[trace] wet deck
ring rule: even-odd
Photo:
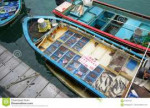
[[[47,80],[38,73],[36,72],[23,62],[19,59],[2,46],[0,44],[0,87],[4,88],[5,90],[15,97],[26,98],[37,98],[35,97],[42,98],[67,98],[68,96],[66,95],[57,88]]]

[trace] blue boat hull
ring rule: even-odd
[[[77,76],[73,74],[62,66],[58,64],[59,63],[55,61],[48,56],[38,48],[37,48],[33,42],[29,33],[28,26],[29,28],[29,26],[28,22],[33,19],[37,19],[36,20],[40,18],[51,19],[51,20],[54,19],[68,24],[79,28],[80,29],[81,29],[91,34],[96,36],[105,41],[112,44],[117,47],[131,54],[136,56],[137,57],[141,59],[142,57],[142,56],[135,52],[126,48],[125,47],[118,44],[106,38],[91,31],[85,28],[74,23],[70,22],[66,20],[53,17],[47,16],[35,16],[31,17],[26,17],[24,20],[22,26],[23,24],[23,29],[24,35],[27,41],[33,49],[41,55],[47,60],[51,63],[58,67],[60,69],[72,78],[74,79],[87,88],[98,96],[102,98],[103,98],[107,97],[102,93],[94,88],[84,81],[82,80]]]
[[[19,6],[18,4],[18,8],[15,13],[16,14],[14,14],[11,16],[10,16],[7,18],[3,20],[0,20],[0,27],[2,27],[8,24],[14,20],[19,14],[21,12],[22,6],[22,0],[18,0]]]

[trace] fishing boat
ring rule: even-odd
[[[22,4],[22,0],[0,0],[0,27],[4,26],[8,24],[16,18],[19,14],[21,10]]]
[[[34,16],[32,17],[26,17],[23,21],[23,29],[24,35],[27,41],[32,48],[42,56],[49,62],[54,65],[59,69],[60,69],[62,73],[67,75],[73,79],[72,81],[76,81],[96,95],[103,98],[108,97],[126,97],[127,92],[133,79],[137,73],[142,59],[143,61],[142,56],[135,52],[108,39],[96,33],[91,31],[88,29],[67,20],[49,16]],[[44,32],[40,30],[41,23],[43,28]]]
[[[61,17],[68,20],[76,23],[83,26],[100,34],[120,44],[122,44],[130,48],[134,49],[134,51],[142,53],[145,52],[147,46],[150,41],[150,17],[134,12],[108,4],[101,2],[97,0],[93,0],[93,2],[92,6],[88,7],[90,6],[85,5],[80,1],[82,0],[75,0],[75,2],[71,4],[71,3],[68,2],[68,7],[65,6],[66,3],[64,3],[54,9],[53,12],[56,16]],[[148,50],[148,53],[150,53],[150,47]]]

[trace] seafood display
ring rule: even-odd
[[[111,71],[105,71],[107,72],[103,72],[99,79],[95,82],[95,85],[96,89],[97,89],[105,93],[106,93],[112,84],[115,79],[116,75],[110,72]]]
[[[107,95],[109,97],[114,97],[112,98],[117,97],[121,97],[126,89],[127,89],[127,85],[129,84],[129,81],[123,77],[122,76],[118,76],[109,71],[105,71],[107,72],[103,72],[102,74],[95,83],[95,88],[101,91]]]
[[[106,39],[99,35],[87,29],[77,25],[68,21],[53,17],[40,16],[36,16],[32,18],[28,17],[24,19],[23,28],[25,37],[31,46],[40,54],[51,63],[53,63],[57,67],[76,81],[81,84],[100,97],[123,97],[126,92],[127,86],[132,79],[136,74],[139,66],[139,62],[142,58],[142,56],[126,48],[122,47],[125,50],[120,49],[120,45],[115,43],[115,44],[111,41]],[[42,36],[38,40],[36,35],[35,37],[29,29],[33,25],[31,24],[37,23],[38,18],[43,18],[50,21],[55,20],[58,24],[54,27],[53,27],[47,32]],[[34,41],[36,37],[37,42]],[[113,46],[110,44],[112,42]]]
[[[121,71],[122,68],[128,58],[128,55],[123,54],[120,52],[119,52],[112,58],[114,59],[110,62],[109,67],[113,69],[117,72]]]
[[[129,81],[121,76],[117,76],[112,85],[108,91],[109,98],[110,97],[121,97],[126,89],[129,82]]]

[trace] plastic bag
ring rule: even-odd
[[[93,0],[82,0],[84,5],[87,6],[91,7],[93,2]]]

